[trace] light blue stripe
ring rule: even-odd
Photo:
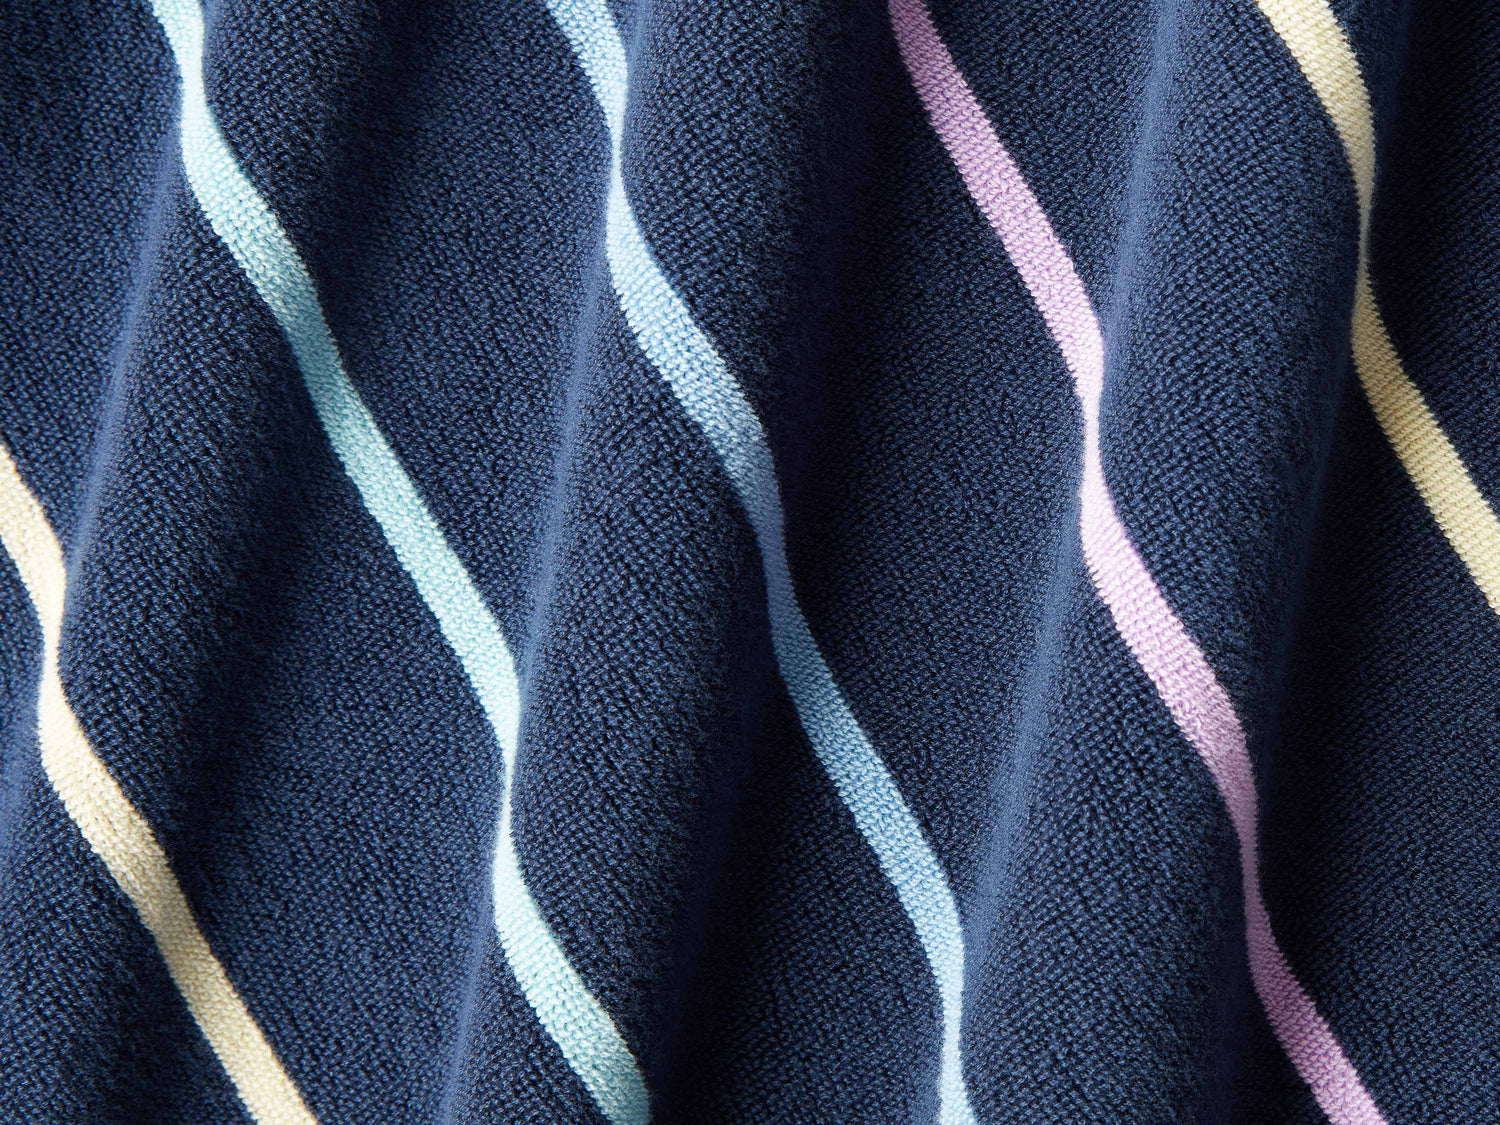
[[[685,411],[702,430],[722,461],[755,533],[765,575],[773,645],[782,676],[813,749],[911,919],[935,979],[941,1007],[940,1120],[946,1125],[971,1125],[974,1119],[962,1073],[960,1039],[965,964],[962,929],[956,902],[939,863],[893,779],[844,700],[798,606],[785,553],[784,517],[769,444],[757,415],[725,363],[653,259],[627,199],[621,173],[628,72],[625,51],[605,0],[546,0],[550,11],[571,45],[603,111],[611,141],[606,228],[606,253],[621,308],[644,353],[667,381]]]
[[[181,143],[187,177],[205,215],[283,329],[330,444],[397,557],[436,618],[477,695],[502,751],[501,806],[493,867],[495,923],[502,947],[527,999],[577,1075],[613,1125],[641,1125],[648,1119],[648,1100],[641,1072],[611,1019],[572,968],[525,885],[511,832],[511,790],[519,731],[520,698],[513,660],[499,627],[350,380],[320,306],[311,277],[285,230],[240,168],[212,115],[202,80],[204,21],[196,0],[153,0],[153,9],[168,38],[182,75]]]

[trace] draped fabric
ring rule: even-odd
[[[1500,705],[1500,9],[1479,0],[479,0],[20,2],[4,9],[0,184],[0,1121],[23,1123],[853,1123],[1272,1122],[1395,1125],[1500,1122]]]

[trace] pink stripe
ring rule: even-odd
[[[1103,385],[1104,349],[1100,326],[1072,261],[939,36],[923,0],[890,0],[890,13],[899,48],[922,104],[973,198],[1001,240],[1057,344],[1072,375],[1084,415],[1084,460],[1081,488],[1081,536],[1086,565],[1121,637],[1146,673],[1177,724],[1207,766],[1232,820],[1241,858],[1248,955],[1253,982],[1276,1036],[1334,1125],[1385,1125],[1385,1120],[1331,1030],[1292,971],[1271,930],[1258,872],[1256,795],[1244,730],[1205,656],[1170,607],[1120,521],[1103,475],[1098,422]]]

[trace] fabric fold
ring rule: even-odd
[[[1203,652],[1174,611],[1130,539],[1107,486],[1100,450],[1100,408],[1104,387],[1104,342],[1096,315],[1071,258],[951,56],[922,0],[889,0],[895,35],[919,98],[974,201],[1001,242],[1045,322],[1073,379],[1084,417],[1084,460],[1080,492],[1080,530],[1087,570],[1118,631],[1182,733],[1209,770],[1233,826],[1239,850],[1251,976],[1270,1023],[1290,1059],[1334,1125],[1384,1125],[1385,1120],[1333,1032],[1292,969],[1272,932],[1260,885],[1255,784],[1244,731],[1230,699]]]

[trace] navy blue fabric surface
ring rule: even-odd
[[[940,993],[914,923],[814,750],[779,661],[757,534],[716,450],[643,349],[617,296],[606,249],[610,136],[588,79],[544,0],[471,3],[221,0],[205,8],[204,90],[225,142],[305,262],[348,375],[514,653],[521,712],[511,831],[541,918],[639,1066],[653,1123],[919,1123],[943,1119]],[[760,417],[777,474],[796,599],[836,684],[937,859],[963,924],[962,1074],[975,1122],[1320,1122],[1326,1114],[1270,1024],[1248,967],[1241,858],[1221,796],[1092,586],[1079,541],[1083,415],[1047,325],[923,112],[882,3],[611,0],[630,66],[623,186],[653,257]],[[150,1],[7,5],[0,49],[0,439],[66,552],[67,599],[58,664],[65,697],[95,754],[151,829],[215,958],[318,1123],[610,1122],[543,1021],[497,934],[491,869],[505,764],[471,680],[324,432],[285,332],[202,207],[183,164],[183,78]],[[1311,85],[1253,0],[933,0],[932,20],[1075,261],[1106,335],[1101,453],[1122,524],[1236,706],[1255,770],[1261,879],[1275,939],[1388,1123],[1500,1122],[1500,619],[1432,517],[1362,393],[1349,350],[1360,219],[1347,159]],[[38,753],[43,634],[19,570],[0,563],[0,1122],[267,1122],[188,1007],[151,930],[61,802]],[[1480,0],[1343,0],[1332,5],[1368,83],[1378,143],[1371,273],[1395,348],[1485,498],[1499,503],[1500,10]]]

